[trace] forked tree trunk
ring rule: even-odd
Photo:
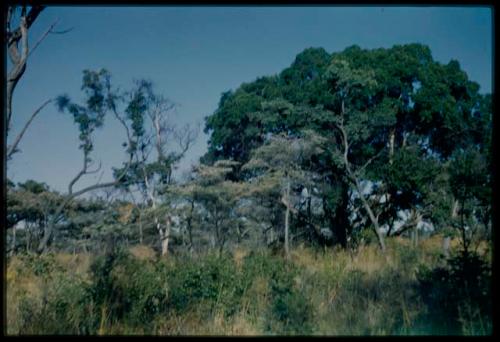
[[[361,190],[361,188],[359,183],[356,178],[355,180],[356,188],[365,209],[368,214],[370,220],[372,224],[378,240],[380,248],[384,253],[386,249],[385,245],[384,238],[380,230],[380,228],[377,217],[374,214],[369,204]]]
[[[347,133],[343,125],[343,117],[345,112],[344,105],[344,101],[342,101],[342,119],[341,123],[336,125],[340,131],[342,136],[342,142],[344,146],[343,156],[343,160],[345,168],[347,175],[354,185],[359,195],[362,202],[363,206],[368,214],[370,220],[377,237],[380,247],[383,253],[385,252],[385,246],[384,239],[379,227],[378,219],[373,212],[366,198],[362,192],[361,186],[358,177],[355,172],[351,169],[351,165],[348,158],[349,152],[349,145]]]

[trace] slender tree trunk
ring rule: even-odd
[[[287,179],[286,192],[286,201],[287,203],[285,213],[285,237],[284,246],[286,259],[288,260],[290,259],[289,244],[289,225],[290,207],[289,209],[290,204],[289,200],[290,188],[290,183],[289,179]]]
[[[161,250],[162,248],[161,255],[163,256],[167,256],[168,252],[168,250],[169,238],[164,235],[163,235],[161,239]]]
[[[189,242],[189,246],[190,252],[192,252],[194,248],[192,230],[192,223],[194,208],[194,201],[191,202],[191,207],[189,215],[187,221],[187,225]]]
[[[462,200],[460,214],[460,218],[461,222],[460,227],[461,225],[462,239],[463,251],[465,256],[467,257],[469,254],[468,248],[469,246],[469,242],[467,236],[465,224],[464,209],[465,202]]]
[[[12,228],[12,235],[13,233],[12,239],[12,243],[10,255],[13,256],[15,254],[16,240],[16,232],[17,230],[15,224]]]
[[[394,153],[395,135],[395,130],[393,129],[390,134],[390,153],[389,162],[392,166]]]
[[[167,256],[168,252],[168,248],[170,235],[171,225],[171,220],[170,216],[167,216],[166,221],[165,229],[161,235],[162,241],[161,240],[162,252],[162,256]]]
[[[453,218],[456,218],[458,214],[459,202],[458,200],[454,200],[453,203],[451,214],[452,219]]]
[[[29,253],[30,252],[31,238],[31,229],[27,229],[26,232],[26,253]]]
[[[142,245],[143,243],[143,229],[142,214],[142,210],[137,206],[136,206],[139,211],[138,225],[139,231],[139,244]]]
[[[418,226],[416,223],[414,226],[414,247],[417,247],[418,245]]]

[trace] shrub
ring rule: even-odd
[[[424,319],[430,322],[430,327],[435,333],[454,334],[491,334],[491,319],[492,315],[491,300],[491,270],[489,264],[476,254],[461,254],[449,259],[446,266],[430,269],[423,267],[418,271],[419,288],[421,295],[428,308],[428,312]]]

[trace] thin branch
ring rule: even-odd
[[[356,174],[359,175],[361,174],[363,170],[377,158],[384,152],[384,148],[383,147],[380,151],[373,156],[360,168],[356,171]]]
[[[55,26],[58,23],[59,19],[56,19],[51,25],[37,41],[31,50],[29,51],[28,56],[29,57],[46,37],[52,30]]]
[[[69,32],[73,30],[75,28],[73,27],[70,28],[65,30],[58,31],[54,31],[52,30],[48,33],[51,34],[64,34]]]
[[[13,154],[17,152],[17,147],[23,136],[31,123],[41,110],[48,104],[54,100],[50,99],[45,102],[38,108],[34,111],[30,118],[26,123],[21,131],[16,138],[13,144],[7,148],[7,160],[9,160]]]
[[[69,195],[72,195],[73,191],[73,187],[76,182],[87,172],[88,160],[88,152],[84,152],[83,157],[83,166],[82,168],[76,176],[71,181],[68,186],[68,191]]]

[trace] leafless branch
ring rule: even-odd
[[[31,123],[34,119],[46,105],[53,101],[54,100],[50,99],[46,101],[40,106],[40,107],[35,110],[29,119],[26,123],[21,131],[17,136],[13,144],[7,148],[7,159],[9,160],[13,154],[17,152],[17,147],[26,131]]]
[[[30,56],[36,49],[40,44],[53,29],[57,24],[59,20],[60,19],[56,19],[44,33],[37,41],[31,50],[29,51],[28,56]]]
[[[193,128],[188,124],[187,124],[182,128],[173,133],[177,141],[179,146],[181,149],[180,156],[183,156],[187,151],[190,147],[191,145],[196,139],[199,133],[199,125],[194,128]]]
[[[74,28],[75,27],[71,27],[71,28],[64,30],[56,31],[52,30],[48,33],[51,34],[65,34],[73,30]]]

